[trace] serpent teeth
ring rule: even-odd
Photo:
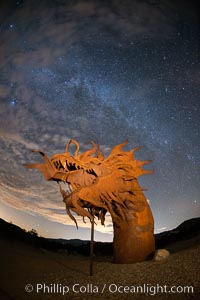
[[[73,189],[70,183],[66,182],[60,182],[61,185],[64,192],[68,195],[70,195],[73,191]]]
[[[71,194],[73,192],[73,188],[72,188],[71,184],[67,183],[66,184],[65,190],[67,194]]]

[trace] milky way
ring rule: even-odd
[[[39,161],[38,155],[31,153],[32,149],[41,149],[50,154],[63,152],[67,141],[72,137],[80,142],[83,151],[91,147],[90,140],[98,142],[107,155],[114,145],[123,142],[127,137],[129,141],[128,149],[140,145],[142,150],[137,153],[137,158],[153,160],[148,168],[154,169],[155,173],[139,179],[141,186],[149,189],[145,194],[149,200],[155,220],[156,231],[172,228],[188,218],[199,216],[200,208],[199,194],[200,128],[199,114],[200,104],[200,57],[198,8],[197,1],[92,1],[67,1],[63,0],[51,1],[30,1],[2,1],[0,11],[0,141],[1,148],[0,167],[0,217],[7,219],[27,228],[35,228],[42,235],[87,238],[89,223],[77,233],[66,215],[56,183],[47,183],[38,172],[24,169],[23,163]],[[112,239],[112,229],[109,218],[105,227],[97,226],[97,238],[104,240]],[[78,226],[82,227],[83,223],[80,218]]]

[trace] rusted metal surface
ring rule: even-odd
[[[26,168],[35,168],[40,170],[46,180],[51,180],[57,182],[66,207],[66,211],[69,216],[75,223],[78,229],[78,225],[74,213],[84,217],[88,217],[92,222],[92,210],[95,209],[95,216],[101,220],[101,224],[104,225],[106,212],[110,213],[113,221],[114,233],[114,261],[117,263],[132,263],[148,259],[155,252],[154,229],[154,220],[148,203],[143,193],[143,189],[139,185],[137,178],[144,174],[151,174],[152,171],[141,169],[145,165],[151,161],[140,161],[135,159],[135,152],[140,148],[135,148],[129,151],[123,151],[123,147],[128,144],[127,139],[125,142],[115,146],[106,159],[98,144],[97,146],[93,141],[91,149],[79,154],[80,144],[76,141],[72,139],[67,143],[64,153],[58,154],[54,154],[50,159],[46,154],[39,150],[34,150],[42,155],[45,163],[33,164],[26,164]],[[73,155],[68,151],[69,147],[72,143],[77,147]],[[61,187],[61,183],[65,183],[65,188]]]

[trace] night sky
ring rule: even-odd
[[[41,161],[39,154],[30,152],[34,149],[41,149],[49,155],[63,152],[67,141],[72,137],[80,142],[82,151],[91,148],[90,141],[98,142],[107,156],[113,146],[122,142],[128,137],[129,143],[125,150],[141,145],[141,150],[137,152],[137,158],[142,160],[151,159],[152,163],[148,167],[156,172],[152,175],[145,175],[139,179],[141,186],[148,189],[145,194],[150,204],[155,220],[155,233],[174,228],[185,220],[200,216],[200,73],[199,12],[198,1],[156,0],[95,1],[39,0],[13,1],[2,0],[0,6],[0,172],[0,217],[19,225],[28,230],[35,228],[40,235],[53,237],[90,239],[90,222],[84,223],[78,218],[79,231],[67,215],[56,182],[46,182],[39,171],[26,169],[23,164]],[[96,240],[111,241],[113,236],[111,221],[108,216],[104,227],[100,225],[96,226],[95,236]]]

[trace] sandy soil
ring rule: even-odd
[[[94,275],[89,277],[89,258],[75,254],[56,253],[50,252],[40,249],[35,249],[22,243],[0,240],[0,299],[15,299],[19,300],[28,299],[93,299],[196,299],[200,298],[200,245],[191,247],[173,254],[169,258],[161,262],[149,261],[131,265],[113,264],[111,257],[95,257],[94,262]],[[161,287],[166,285],[168,290],[173,286],[192,286],[194,289],[194,293],[161,293]],[[146,283],[146,293],[134,293],[134,286],[140,286],[144,287]],[[25,287],[30,290],[33,286],[33,292],[26,292]],[[63,297],[62,292],[64,288],[67,293]],[[158,286],[158,290],[153,296],[156,286]],[[115,293],[116,287],[118,289]]]

